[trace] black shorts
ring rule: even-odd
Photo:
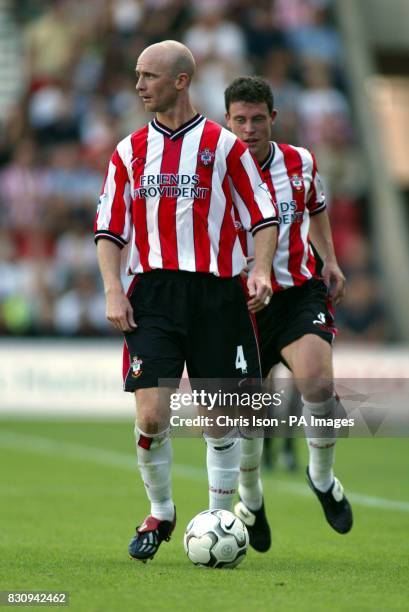
[[[313,334],[322,338],[331,345],[337,332],[335,327],[332,306],[325,283],[320,279],[313,278],[305,282],[302,286],[286,289],[273,295],[269,305],[256,315],[257,320],[263,379],[273,366],[281,361],[285,363],[281,355],[281,350],[296,340],[307,334]]]
[[[229,379],[260,378],[260,363],[255,324],[247,309],[245,293],[238,277],[220,278],[211,274],[168,270],[154,270],[135,277],[128,295],[133,308],[137,329],[133,332],[125,334],[123,373],[125,391],[133,391],[139,388],[159,387],[159,379],[181,379],[185,364],[190,379]]]

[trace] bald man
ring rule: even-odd
[[[277,212],[258,169],[246,147],[230,132],[196,112],[189,97],[189,87],[195,71],[195,61],[189,49],[176,41],[165,41],[146,48],[138,59],[136,68],[137,90],[147,111],[155,113],[152,122],[120,141],[110,160],[100,199],[95,228],[99,264],[105,288],[107,317],[125,337],[123,368],[124,390],[135,393],[137,408],[135,432],[138,464],[151,506],[150,514],[137,529],[129,547],[130,556],[144,562],[155,555],[162,541],[168,541],[175,526],[176,514],[171,490],[170,397],[178,386],[185,362],[190,379],[225,379],[241,381],[260,376],[257,344],[250,315],[268,304],[271,294],[270,271],[277,238]],[[237,439],[227,430],[217,437],[206,436],[210,508],[231,508],[238,481],[240,449]],[[250,299],[247,304],[239,276],[246,262],[236,231],[235,218],[254,235],[256,262],[247,282]],[[127,271],[134,278],[126,295],[120,279],[120,250],[129,243]],[[160,384],[161,379],[171,379],[172,383]]]

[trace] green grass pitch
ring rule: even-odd
[[[325,522],[320,506],[305,484],[303,473],[289,475],[279,468],[264,477],[266,503],[273,534],[273,548],[262,556],[251,549],[241,566],[232,571],[197,569],[186,559],[182,543],[184,529],[189,519],[207,507],[207,493],[204,443],[199,439],[174,439],[174,494],[178,512],[178,525],[170,543],[163,543],[155,560],[144,565],[127,559],[127,545],[135,526],[147,513],[148,507],[135,463],[132,424],[126,422],[24,421],[1,419],[0,424],[0,519],[0,590],[69,591],[72,611],[105,612],[125,610],[158,611],[212,610],[234,612],[257,610],[291,611],[350,610],[407,610],[409,605],[409,439],[370,439],[340,440],[337,449],[337,474],[352,497],[355,519],[354,529],[346,536],[337,535]],[[305,461],[304,441],[298,440],[299,451]]]

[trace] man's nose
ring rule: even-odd
[[[145,84],[143,78],[141,77],[138,78],[136,85],[136,90],[139,91],[145,88]]]

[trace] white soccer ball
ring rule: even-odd
[[[234,568],[244,559],[249,545],[249,538],[247,529],[243,522],[231,512],[224,510],[207,510],[198,514],[189,522],[184,535],[184,547],[188,557],[194,564],[201,567],[222,568]]]

